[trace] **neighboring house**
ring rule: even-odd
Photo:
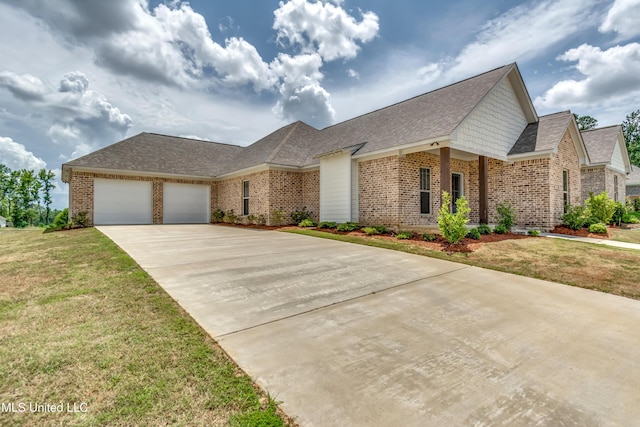
[[[541,117],[537,115],[516,64],[511,64],[321,130],[301,122],[291,123],[247,147],[242,147],[143,133],[64,164],[62,168],[63,181],[70,183],[70,216],[85,210],[93,224],[141,223],[208,222],[212,211],[220,209],[243,215],[267,214],[270,222],[273,210],[282,209],[287,213],[306,207],[321,221],[349,221],[398,227],[436,224],[442,190],[451,193],[454,200],[464,195],[469,201],[471,222],[496,222],[496,206],[503,201],[511,201],[518,213],[517,222],[519,226],[549,228],[560,222],[566,203],[580,203],[582,198],[581,168],[600,165],[591,162],[573,115],[568,111]]]
[[[640,198],[640,168],[636,166],[633,166],[632,171],[627,177],[626,186],[626,194],[629,199],[636,199]]]
[[[7,223],[6,218],[5,218],[1,216],[0,217],[0,227],[6,227],[7,225]]]
[[[627,176],[631,171],[631,166],[627,151],[621,126],[617,125],[581,132],[589,160],[588,164],[583,165],[581,173],[582,179],[582,200],[588,199],[590,193],[597,194],[604,192],[611,198],[617,201],[626,201],[626,184]]]

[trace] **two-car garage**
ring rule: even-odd
[[[144,181],[94,178],[94,224],[99,225],[130,224],[152,224],[154,203],[153,181]],[[194,184],[162,182],[162,222],[167,224],[186,223],[208,223],[210,218],[210,186],[203,184]]]

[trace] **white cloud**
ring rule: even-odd
[[[623,46],[615,46],[603,51],[598,47],[585,44],[570,50],[557,58],[561,61],[577,62],[576,68],[584,78],[579,80],[569,79],[560,81],[542,95],[535,99],[535,104],[543,108],[564,108],[593,105],[606,102],[611,103],[617,99],[640,96],[640,43],[631,43]]]
[[[356,71],[352,69],[348,69],[347,71],[347,75],[351,78],[358,80],[360,77],[359,73]]]
[[[41,80],[30,74],[19,75],[9,71],[2,71],[0,74],[0,87],[3,87],[10,91],[15,96],[23,100],[41,100],[46,91],[45,86]]]
[[[640,0],[615,0],[614,4],[609,10],[605,19],[598,30],[603,33],[610,32],[614,32],[618,33],[621,39],[627,40],[640,35]]]
[[[283,44],[299,45],[306,52],[316,51],[327,61],[343,58],[350,59],[356,57],[360,48],[357,41],[364,43],[372,40],[378,33],[379,28],[378,17],[374,12],[362,12],[362,19],[359,23],[340,6],[343,1],[334,1],[335,5],[328,2],[310,2],[306,0],[291,0],[285,3],[280,1],[280,7],[274,12],[275,18],[273,27],[277,32],[277,40]]]
[[[19,143],[8,137],[0,137],[0,163],[3,164],[13,170],[28,169],[33,169],[38,170],[46,167],[46,162],[43,160],[35,156],[32,152],[28,151],[24,145]]]

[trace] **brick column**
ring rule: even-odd
[[[451,194],[451,174],[450,163],[451,155],[449,147],[441,147],[440,150],[440,198],[444,190],[449,194]],[[441,205],[442,207],[442,200]],[[451,207],[448,208],[451,209]]]
[[[479,222],[482,224],[488,224],[488,158],[485,156],[479,156]]]
[[[153,224],[163,224],[163,181],[153,181]]]

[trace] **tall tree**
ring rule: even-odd
[[[9,217],[9,200],[8,196],[10,192],[10,188],[11,169],[4,164],[0,164],[0,216]]]
[[[592,129],[597,127],[598,123],[597,119],[587,115],[585,116],[578,116],[578,115],[574,113],[574,116],[578,125],[580,131],[583,131]]]
[[[39,171],[38,175],[38,179],[41,185],[42,199],[45,209],[44,223],[48,225],[51,223],[51,211],[50,206],[52,202],[51,191],[54,187],[53,179],[55,178],[55,174],[51,170],[47,170],[43,168]]]
[[[622,130],[629,155],[632,164],[640,168],[640,109],[627,115],[622,124]]]

